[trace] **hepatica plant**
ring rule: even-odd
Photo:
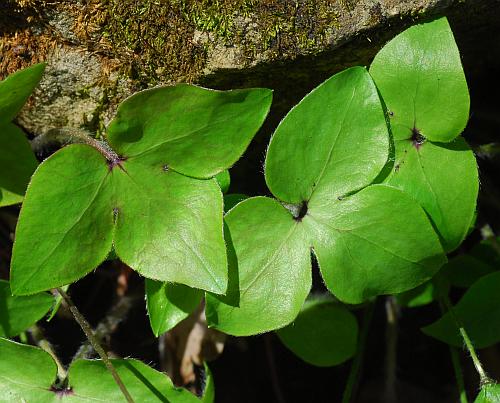
[[[222,92],[182,84],[175,86],[153,89],[136,94],[122,103],[107,132],[108,144],[93,142],[94,146],[79,144],[64,147],[42,163],[32,177],[18,222],[11,266],[11,287],[14,294],[28,294],[72,283],[97,267],[113,249],[121,260],[145,277],[184,284],[224,295],[227,285],[227,266],[222,224],[223,204],[220,188],[213,177],[233,164],[243,152],[267,115],[271,101],[271,91],[266,89],[237,90]]]
[[[381,184],[372,185],[387,162],[389,155],[389,135],[383,108],[374,82],[365,68],[354,67],[332,77],[311,92],[286,116],[277,129],[270,143],[266,159],[265,174],[268,186],[277,199],[258,197],[245,200],[229,212],[226,217],[230,272],[228,296],[209,296],[206,316],[213,325],[225,332],[238,335],[248,335],[279,328],[291,322],[297,315],[311,287],[311,250],[317,258],[325,284],[338,299],[355,305],[379,294],[398,293],[415,287],[433,276],[445,261],[441,244],[424,211],[412,197],[394,187]]]
[[[309,363],[320,366],[338,365],[357,353],[358,323],[346,304],[361,304],[383,294],[397,294],[420,287],[428,291],[423,301],[433,301],[431,280],[466,236],[473,222],[478,190],[478,175],[474,155],[460,135],[468,120],[469,96],[459,54],[446,18],[410,27],[387,44],[376,56],[370,68],[353,67],[332,76],[303,98],[282,120],[271,139],[265,161],[265,180],[273,197],[228,196],[224,221],[222,188],[226,190],[230,179],[225,171],[237,161],[264,120],[270,108],[272,93],[267,89],[215,91],[185,84],[142,91],[123,102],[108,129],[105,143],[92,138],[62,148],[40,164],[30,179],[37,164],[25,138],[11,122],[40,79],[44,67],[40,65],[17,73],[0,84],[0,144],[13,152],[0,154],[0,206],[20,202],[29,180],[17,226],[12,256],[10,285],[0,280],[0,297],[10,314],[0,315],[0,336],[13,337],[47,312],[53,299],[41,292],[72,283],[96,268],[112,253],[146,278],[147,305],[152,329],[157,336],[171,329],[199,306],[205,292],[207,321],[211,327],[232,335],[251,335],[274,330],[286,346]],[[120,376],[133,396],[142,401],[152,392],[159,400],[190,401],[197,398],[174,388],[168,379],[133,359],[114,361],[116,369],[108,374],[102,363],[75,360],[63,387],[50,391],[55,378],[55,362],[44,352],[0,338],[0,378],[0,398],[29,397],[42,388],[48,400],[90,399],[119,391],[110,376]],[[492,301],[477,296],[483,291],[494,292],[488,281],[498,277],[495,272],[470,289],[455,309],[474,334],[482,332],[472,313],[477,306],[492,310]],[[460,345],[451,311],[423,331],[450,344]],[[307,298],[311,289],[312,258],[318,263],[325,285],[333,296]],[[19,373],[9,357],[17,356],[26,363],[26,371]],[[477,338],[484,347],[500,339],[495,334]],[[43,377],[28,364],[37,361],[45,368]],[[10,382],[6,374],[11,372],[23,382]],[[13,318],[20,310],[29,312],[22,320]],[[483,394],[497,390],[490,384]],[[136,382],[145,377],[149,383]]]
[[[394,166],[385,183],[403,190],[420,203],[430,217],[441,238],[447,252],[456,248],[464,239],[471,225],[474,215],[478,190],[478,176],[475,158],[464,139],[460,135],[467,123],[469,112],[469,95],[460,60],[460,56],[447,20],[442,18],[432,22],[411,27],[388,43],[376,56],[369,70],[386,104],[395,146]]]

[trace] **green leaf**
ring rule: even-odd
[[[278,127],[270,142],[265,165],[266,181],[271,192],[279,199],[288,203],[301,203],[316,198],[329,198],[330,202],[369,184],[375,179],[387,161],[389,150],[389,140],[386,122],[378,94],[374,84],[366,70],[360,67],[353,67],[333,76],[315,89],[290,111]]]
[[[481,278],[470,287],[454,308],[454,312],[456,316],[463,325],[475,347],[480,348],[484,348],[492,345],[500,341],[500,294],[498,291],[500,287],[500,272],[495,272]],[[464,345],[456,323],[451,313],[447,312],[444,316],[432,324],[422,328],[424,333],[444,342],[459,347]]]
[[[225,170],[216,175],[215,178],[217,181],[220,187],[222,192],[225,193],[228,191],[231,181],[230,174],[228,170]]]
[[[469,287],[480,278],[495,271],[495,266],[485,262],[469,254],[463,254],[465,255],[460,255],[453,258],[442,268],[443,272],[452,286],[462,288],[467,288]]]
[[[146,298],[147,306],[151,327],[154,333],[157,337],[173,328],[180,322],[191,314],[199,305],[203,296],[203,292],[180,284],[168,283],[146,279],[145,285],[146,287]]]
[[[494,383],[490,383],[483,386],[482,387],[480,392],[473,403],[500,403],[500,385]]]
[[[116,117],[109,127],[107,135],[111,145],[118,154],[136,159],[140,156],[153,164],[163,164],[182,174],[200,178],[209,178],[232,166],[242,154],[263,122],[269,110],[272,99],[272,90],[262,88],[226,91],[216,91],[185,84],[160,88],[143,91],[129,98],[120,105]]]
[[[11,287],[15,294],[27,294],[71,283],[93,270],[107,257],[113,244],[117,255],[122,261],[146,277],[158,280],[176,282],[219,293],[225,292],[227,279],[225,248],[222,227],[222,196],[215,180],[197,180],[183,176],[171,170],[164,171],[161,165],[156,166],[143,163],[141,159],[129,159],[111,167],[101,154],[87,145],[70,145],[55,153],[38,168],[31,181],[19,218],[13,252],[11,274]]]
[[[476,203],[479,187],[477,164],[474,156],[463,138],[457,138],[454,142],[445,144],[426,142],[417,148],[412,144],[412,140],[401,140],[395,142],[396,156],[394,169],[386,180],[388,184],[397,187],[410,195],[424,208],[431,218],[435,226],[439,230],[445,250],[450,251],[456,248],[463,240],[467,234],[475,214]]]
[[[413,289],[396,295],[397,300],[400,305],[405,307],[412,308],[428,305],[434,301],[435,297],[436,290],[434,285],[431,280]]]
[[[59,309],[62,304],[63,298],[61,294],[59,293],[58,292],[54,299],[54,303],[52,307],[51,311],[47,318],[47,322],[51,321],[55,316],[59,310]],[[59,287],[65,292],[69,289],[69,285],[66,285],[66,286]]]
[[[31,176],[37,167],[38,163],[24,134],[18,127],[11,123],[2,123],[0,127],[0,207],[21,202]]]
[[[202,399],[201,399],[203,403],[214,403],[215,399],[215,386],[213,376],[207,363],[205,361],[204,365],[205,377],[205,382]]]
[[[299,314],[292,324],[276,332],[286,347],[299,357],[310,364],[322,367],[333,366],[343,363],[355,354],[358,334],[358,324],[353,314],[343,306],[330,300],[318,299],[307,301]]]
[[[414,288],[433,277],[446,260],[443,254],[439,241],[424,212],[410,197],[397,189],[381,185],[373,185],[326,208],[327,204],[309,202],[310,209],[303,221],[308,228],[309,233],[314,234],[312,243],[327,287],[341,300],[348,303],[360,303],[374,296],[384,294],[396,294]]]
[[[38,163],[23,132],[11,122],[16,116],[40,80],[46,64],[39,64],[17,72],[0,82],[0,203],[0,207],[20,203],[23,198],[28,182]]]
[[[68,146],[48,158],[34,174],[19,219],[13,252],[11,282],[13,293],[28,294],[73,282],[97,267],[113,248],[122,261],[147,278],[183,284],[216,293],[225,293],[227,286],[227,266],[222,227],[223,204],[221,190],[214,179],[201,180],[179,174],[208,178],[228,168],[240,156],[263,121],[269,109],[272,93],[266,89],[215,91],[183,84],[176,86],[153,89],[136,94],[120,105],[116,118],[109,127],[108,136],[114,151],[102,146],[95,149],[85,145]]]
[[[0,397],[0,401],[12,402],[17,401],[48,403],[93,401],[106,402],[125,402],[125,399],[106,367],[100,360],[77,360],[69,367],[69,384],[68,389],[56,391],[52,386],[56,379],[57,366],[48,353],[35,347],[20,344],[0,338]],[[132,397],[137,402],[151,402],[156,401],[176,403],[194,403],[199,401],[196,397],[186,390],[175,387],[167,376],[138,361],[132,359],[120,360],[112,360],[113,364]]]
[[[45,69],[45,64],[37,64],[8,76],[5,80],[0,82],[0,124],[11,122],[19,112],[41,79],[42,76]]]
[[[243,194],[239,194],[237,193],[235,194],[230,194],[224,195],[224,212],[226,213],[234,207],[239,203],[248,198],[248,196]]]
[[[234,257],[229,250],[230,271],[227,297],[208,297],[207,302],[207,317],[209,324],[229,334],[248,335],[281,328],[291,322],[298,313],[310,286],[310,273],[305,272],[310,266],[309,250],[313,249],[317,256],[326,285],[341,300],[350,303],[359,303],[379,294],[398,293],[415,287],[430,279],[446,260],[438,238],[422,208],[411,198],[398,189],[381,185],[367,187],[379,174],[386,163],[389,153],[389,135],[383,110],[375,85],[364,68],[351,68],[330,78],[304,98],[280,123],[270,143],[265,166],[266,180],[273,194],[283,201],[284,208],[278,202],[265,198],[255,198],[241,202],[226,215],[229,238],[225,241],[234,251]]]
[[[50,309],[53,303],[54,299],[49,293],[42,293],[24,297],[16,297],[11,295],[9,281],[0,280],[0,337],[13,337],[17,335],[28,328],[44,316]]]
[[[229,334],[240,336],[249,335],[271,330],[285,326],[296,317],[311,288],[311,268],[309,248],[302,229],[286,209],[274,200],[263,197],[249,198],[240,203],[227,214],[225,220],[227,227],[225,232],[228,249],[229,271],[229,281],[228,292],[226,296],[207,295],[206,315],[209,325]]]
[[[443,246],[447,252],[454,250],[464,239],[474,218],[479,183],[475,158],[465,141],[459,136],[465,127],[469,116],[469,94],[458,50],[447,20],[445,17],[411,27],[386,44],[375,58],[370,68],[370,72],[375,81],[389,112],[390,123],[395,142],[395,161],[393,169],[386,182],[407,192],[424,208],[431,218],[442,239]]]
[[[164,374],[159,372],[139,361],[132,359],[116,359],[111,361],[135,402],[151,402],[155,401],[177,403],[195,403],[200,401],[195,396],[186,390],[175,387],[170,379]],[[99,360],[78,360],[71,365],[69,372],[69,384],[72,388],[74,395],[68,396],[67,401],[93,401],[97,400],[111,402],[125,401],[124,397],[103,362]]]
[[[372,62],[370,72],[380,91],[389,112],[394,139],[399,140],[412,138],[412,129],[416,128],[427,139],[438,142],[448,142],[454,140],[465,128],[469,114],[469,95],[467,85],[461,63],[460,55],[447,19],[443,17],[430,22],[413,26],[404,31],[389,42],[381,49]]]
[[[7,402],[25,402],[29,403],[33,402],[46,403],[56,402],[56,394],[50,391],[50,387],[55,380],[57,372],[57,366],[48,353],[38,348],[17,343],[6,339],[0,338],[0,355],[2,358],[0,361],[0,401]]]
[[[4,189],[0,188],[0,207],[3,207],[21,203],[23,200],[23,196],[8,191]]]

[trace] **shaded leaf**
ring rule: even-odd
[[[195,310],[200,303],[203,296],[203,292],[180,284],[162,282],[146,279],[145,285],[146,287],[146,296],[147,308],[151,326],[153,332],[157,337],[173,328]]]
[[[465,288],[469,287],[480,278],[495,271],[495,267],[494,266],[479,259],[470,254],[463,254],[465,255],[460,255],[453,258],[443,267],[443,272],[446,276],[450,284],[455,287]]]
[[[41,79],[46,66],[43,62],[42,64],[36,64],[10,75],[4,80],[0,82],[0,124],[11,122],[19,112]]]
[[[352,357],[355,353],[357,344],[358,326],[356,319],[345,307],[332,301],[321,299],[307,301],[296,319],[288,326],[277,331],[277,334],[286,347],[303,360],[313,365],[324,367],[338,365]]]
[[[228,194],[224,196],[224,212],[226,213],[235,206],[242,201],[248,198],[248,196],[243,194]]]
[[[225,193],[228,191],[231,181],[230,174],[228,170],[225,170],[216,175],[215,178],[217,181],[220,187],[222,192]]]
[[[54,299],[49,293],[42,293],[29,296],[17,297],[11,295],[9,281],[0,280],[0,337],[12,337],[17,335],[27,329],[45,315],[53,305]]]
[[[470,287],[454,308],[454,312],[456,316],[463,325],[475,347],[480,348],[484,348],[492,345],[500,341],[500,294],[498,291],[500,287],[500,272],[494,272],[481,278]],[[448,312],[437,321],[421,329],[424,333],[444,342],[459,347],[463,345],[463,341],[459,333],[459,330],[451,312]]]
[[[23,198],[28,182],[38,163],[23,132],[11,122],[16,116],[39,82],[45,68],[45,64],[38,64],[17,72],[9,76],[4,80],[0,82],[0,196],[0,207],[20,203]]]
[[[27,186],[30,178],[37,167],[38,163],[24,134],[18,127],[11,123],[1,123],[0,129],[0,207],[18,203],[22,201]]]
[[[54,298],[54,303],[51,311],[47,318],[47,322],[51,321],[55,316],[59,310],[59,309],[62,304],[63,299],[61,293],[57,292]],[[65,292],[69,289],[69,285],[66,285],[66,286],[59,287]]]
[[[436,292],[435,286],[431,280],[413,289],[396,295],[397,301],[399,305],[410,308],[413,308],[427,305],[431,303],[435,300]]]

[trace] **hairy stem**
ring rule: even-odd
[[[36,137],[31,141],[31,145],[34,152],[39,152],[49,145],[54,144],[62,145],[71,144],[86,144],[91,146],[101,153],[110,163],[116,163],[120,161],[120,157],[116,153],[106,142],[98,140],[89,135],[86,131],[82,130],[63,128],[56,128],[50,130],[46,133]]]
[[[95,336],[91,326],[81,313],[79,311],[69,296],[61,288],[57,288],[57,290],[62,297],[75,319],[82,329],[90,343],[101,358],[125,397],[128,403],[134,403],[134,401],[107,355],[103,348]]]
[[[493,382],[493,380],[488,376],[481,363],[472,342],[469,337],[465,329],[463,324],[456,314],[447,294],[442,299],[443,304],[450,313],[451,316],[459,330],[461,336],[464,341],[466,347],[473,362],[475,368],[480,378],[480,387]]]
[[[102,321],[98,324],[93,332],[95,338],[99,342],[107,337],[115,331],[118,326],[125,318],[134,304],[139,298],[135,295],[130,296],[122,296],[113,306]],[[82,358],[90,358],[95,350],[95,349],[90,339],[82,345],[74,356],[72,361]]]
[[[358,338],[357,348],[357,352],[353,360],[348,378],[342,399],[342,403],[349,403],[356,393],[362,365],[364,358],[365,350],[368,337],[368,332],[373,316],[376,300],[366,307],[363,318],[361,332]]]

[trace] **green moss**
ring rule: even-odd
[[[107,53],[119,62],[120,70],[144,86],[155,84],[160,81],[196,81],[201,75],[211,48],[215,42],[230,46],[237,46],[242,56],[242,64],[265,51],[268,58],[291,58],[298,54],[313,53],[322,49],[330,29],[336,27],[338,14],[350,7],[350,0],[327,1],[323,0],[304,1],[268,0],[147,0],[140,2],[133,0],[90,0],[83,11],[89,26],[95,26],[105,40]],[[196,42],[193,37],[196,31],[209,34],[210,41]]]

